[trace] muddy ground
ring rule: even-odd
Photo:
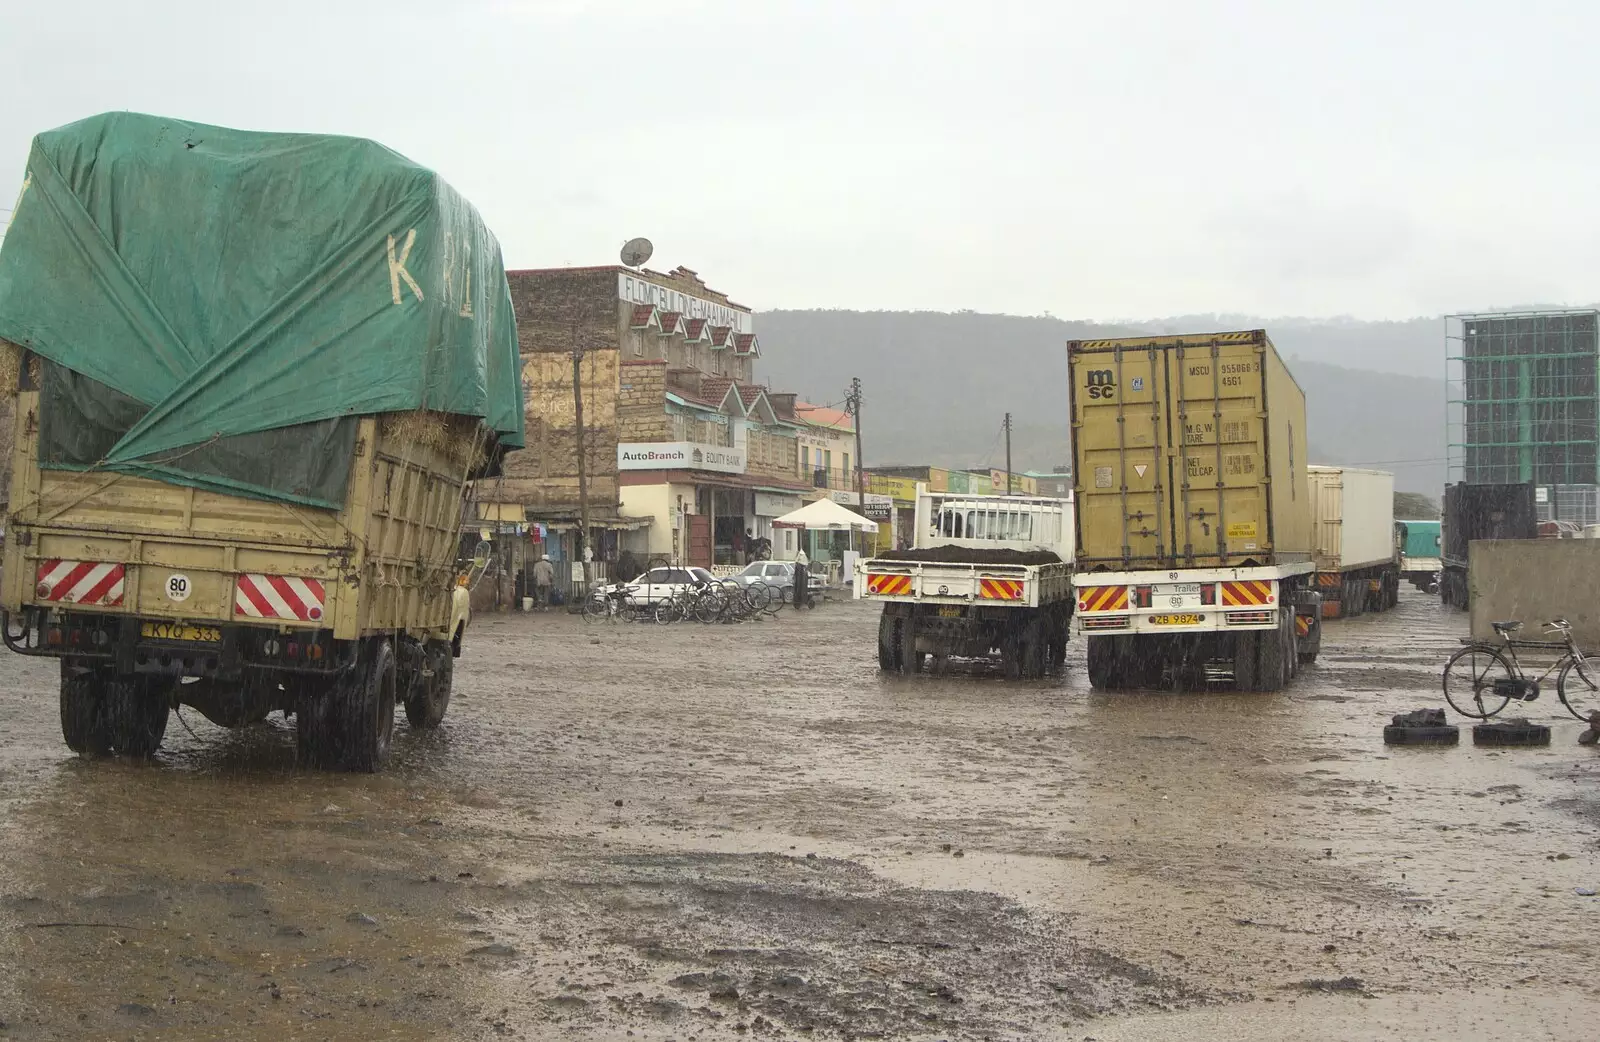
[[[6,656],[0,676],[0,1038],[29,1039],[1009,1039],[1594,1039],[1600,1000],[1594,943],[1599,883],[1600,763],[1549,696],[1529,708],[1556,727],[1550,749],[1385,749],[1379,731],[1391,713],[1439,703],[1437,670],[1465,624],[1409,589],[1397,612],[1328,625],[1326,656],[1286,694],[1090,693],[1076,642],[1064,677],[1013,685],[987,674],[901,680],[876,674],[874,614],[849,602],[750,626],[591,624],[563,615],[481,618],[470,633],[446,727],[432,735],[397,727],[395,763],[380,777],[300,772],[282,720],[228,733],[187,712],[155,764],[73,759],[58,739],[54,664]]]

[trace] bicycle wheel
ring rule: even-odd
[[[709,590],[698,595],[694,602],[693,614],[696,620],[704,624],[709,624],[717,621],[723,610],[722,598],[718,592]]]
[[[1592,662],[1569,659],[1558,676],[1557,691],[1560,701],[1574,717],[1587,723],[1589,719],[1588,711],[1580,711],[1579,704],[1590,705],[1600,691],[1600,672]]]
[[[610,605],[604,596],[591,595],[585,599],[582,611],[583,616],[587,622],[607,616],[610,612]]]
[[[1509,695],[1495,693],[1495,681],[1516,679],[1517,674],[1497,648],[1481,644],[1473,644],[1462,648],[1448,660],[1443,673],[1443,687],[1446,700],[1458,713],[1471,718],[1487,719],[1501,712],[1510,700]]]
[[[764,582],[757,579],[744,589],[744,600],[753,612],[759,612],[765,605],[768,594],[769,588]]]

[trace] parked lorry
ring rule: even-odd
[[[372,142],[323,136],[247,133],[119,112],[38,135],[29,156],[24,190],[0,252],[0,392],[16,407],[0,603],[5,643],[15,652],[60,660],[60,716],[66,745],[83,754],[150,755],[160,746],[172,707],[187,704],[222,726],[242,726],[277,710],[294,716],[301,760],[321,766],[375,771],[386,758],[398,702],[414,727],[437,727],[445,712],[469,611],[455,565],[470,479],[491,473],[524,436],[517,339],[499,248],[473,209],[433,174]]]
[[[1263,330],[1208,334],[1150,336],[1069,343],[1069,366],[1076,498],[1075,631],[1086,637],[1089,679],[1096,688],[1229,682],[1241,690],[1277,691],[1320,650],[1320,599],[1314,580],[1311,501],[1305,460],[1306,416],[1304,395]]]
[[[1441,550],[1441,524],[1439,520],[1396,520],[1397,535],[1402,548],[1401,577],[1417,589],[1430,594],[1438,592],[1442,567]]]
[[[880,668],[885,672],[921,673],[930,657],[939,669],[951,657],[998,658],[1008,679],[1036,678],[1063,665],[1073,604],[1071,551],[1072,503],[1070,499],[930,493],[920,482],[916,488],[914,547],[858,561],[854,585],[856,599],[882,601],[878,643]]]
[[[1535,486],[1531,483],[1501,484],[1470,484],[1462,482],[1446,486],[1441,519],[1442,563],[1440,594],[1443,604],[1465,611],[1470,607],[1468,572],[1470,543],[1477,540],[1496,539],[1533,539],[1539,537]]]
[[[1391,473],[1346,467],[1314,465],[1308,468],[1314,523],[1313,545],[1323,618],[1357,616],[1369,611],[1384,612],[1398,603],[1401,549],[1393,518],[1394,481]]]

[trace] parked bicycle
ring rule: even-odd
[[[1574,699],[1591,700],[1600,690],[1600,659],[1592,663],[1574,643],[1569,622],[1559,617],[1544,624],[1545,634],[1561,634],[1561,640],[1516,640],[1512,636],[1523,627],[1520,621],[1503,621],[1490,624],[1501,640],[1497,642],[1467,638],[1462,641],[1464,646],[1449,659],[1444,668],[1443,683],[1446,700],[1459,714],[1485,720],[1501,712],[1510,701],[1533,702],[1540,696],[1542,683],[1555,673],[1557,698],[1572,716],[1587,722],[1588,712],[1580,710]],[[1535,679],[1527,674],[1517,656],[1517,650],[1561,652],[1557,660]]]
[[[631,621],[638,621],[646,617],[653,617],[655,611],[648,606],[639,606],[630,602],[624,588],[597,586],[584,601],[582,613],[587,622],[606,617],[614,622],[623,619]]]

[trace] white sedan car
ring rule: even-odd
[[[735,582],[747,587],[759,582],[769,587],[781,590],[784,603],[792,603],[795,578],[795,566],[793,562],[783,561],[764,561],[751,563],[740,573],[732,577]],[[808,572],[808,584],[814,597],[821,592],[825,585],[824,581],[817,575]]]
[[[659,567],[650,570],[628,583],[614,584],[608,588],[608,592],[623,591],[629,603],[636,605],[651,605],[667,601],[689,589],[698,588],[718,581],[708,570],[697,567]]]

